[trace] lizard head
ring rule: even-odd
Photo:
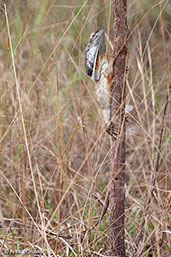
[[[96,82],[100,80],[101,72],[101,68],[105,61],[104,60],[105,54],[106,52],[105,35],[104,29],[99,29],[99,30],[94,33],[93,33],[90,35],[90,39],[88,45],[86,49],[85,56],[85,66],[87,75],[89,75],[92,79],[96,81]]]

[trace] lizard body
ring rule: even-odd
[[[94,82],[95,80],[95,88],[97,101],[100,105],[103,118],[106,125],[109,125],[110,116],[110,112],[111,90],[111,82],[113,78],[112,65],[108,62],[106,54],[106,50],[105,35],[104,29],[101,29],[96,32],[91,34],[90,39],[88,45],[86,49],[85,60],[86,73],[91,77]]]
[[[107,127],[106,132],[113,136],[117,138],[118,132],[115,127],[114,123],[114,119],[113,118],[111,123],[111,115],[110,108],[112,96],[112,89],[113,71],[112,64],[108,62],[106,54],[105,32],[104,29],[100,29],[94,33],[90,34],[90,38],[85,54],[85,66],[87,75],[90,76],[95,83],[95,88],[97,101],[99,104],[101,108],[101,112],[106,126]],[[133,107],[133,106],[127,104],[121,108],[123,107],[125,111],[125,115],[126,114],[132,111]]]

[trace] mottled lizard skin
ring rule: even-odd
[[[115,134],[111,131],[114,129],[112,124],[112,129],[110,129],[110,109],[111,93],[111,88],[112,90],[111,83],[113,78],[112,65],[110,65],[107,59],[106,54],[105,32],[104,29],[101,29],[90,35],[90,39],[85,53],[85,66],[87,75],[91,77],[94,82],[95,80],[95,88],[97,101],[99,104],[101,108],[101,112],[106,126],[109,126],[109,127],[106,131],[110,134]]]

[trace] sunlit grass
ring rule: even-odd
[[[112,24],[111,1],[46,1],[21,1],[7,1],[7,14],[9,22],[10,35],[7,30],[7,24],[2,4],[0,30],[0,78],[1,83],[0,92],[1,98],[0,105],[0,161],[1,177],[0,194],[1,198],[0,207],[0,236],[1,244],[0,249],[42,249],[47,256],[51,251],[51,256],[103,256],[108,247],[108,219],[107,214],[99,226],[83,237],[79,236],[81,232],[95,224],[101,213],[110,180],[108,157],[109,153],[109,138],[106,134],[95,97],[94,85],[84,72],[84,53],[90,33],[103,26],[108,33],[112,42]],[[162,117],[168,86],[168,73],[170,66],[169,57],[170,45],[169,22],[169,5],[167,1],[163,1],[160,5],[153,1],[136,1],[128,4],[128,14],[129,36],[128,48],[127,103],[133,105],[134,109],[129,116],[127,123],[126,188],[125,221],[126,246],[128,257],[132,252],[132,248],[140,229],[140,224],[144,215],[144,209],[151,186],[151,177],[154,172],[160,130],[162,123]],[[169,256],[170,247],[169,234],[169,206],[170,162],[171,156],[170,147],[170,121],[168,113],[166,117],[160,164],[160,171],[157,177],[156,188],[145,223],[139,256]],[[14,71],[13,59],[14,59],[20,96],[18,98]],[[73,239],[60,239],[59,235],[72,235]],[[11,37],[14,58],[12,58],[9,36]],[[164,39],[162,32],[163,25]],[[56,236],[48,232],[53,232]]]

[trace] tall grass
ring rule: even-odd
[[[98,105],[96,101],[93,82],[86,76],[84,68],[84,52],[91,32],[103,25],[112,41],[112,1],[78,1],[20,1],[16,1],[1,1],[0,22],[0,152],[0,251],[5,255],[5,250],[40,250],[47,256],[103,256],[108,247],[108,219],[106,215],[101,224],[90,233],[80,238],[80,233],[94,224],[97,220],[101,213],[110,180],[108,161],[109,151],[109,137],[105,132]],[[140,1],[128,2],[128,18],[129,34],[128,49],[127,102],[133,105],[134,109],[128,117],[127,130],[126,187],[126,214],[125,227],[127,255],[130,256],[140,229],[140,224],[145,214],[144,209],[152,184],[151,177],[157,174],[157,181],[155,190],[145,222],[141,244],[137,256],[149,256],[168,257],[170,250],[170,243],[169,239],[170,231],[169,218],[170,206],[169,193],[171,180],[170,173],[171,160],[170,141],[170,129],[171,125],[168,111],[165,120],[164,135],[162,143],[159,173],[155,174],[155,162],[158,151],[157,147],[160,129],[162,125],[162,115],[169,84],[170,55],[169,1],[148,1]],[[60,238],[59,235],[73,235],[72,239]],[[7,4],[7,14],[4,13],[4,2]],[[108,51],[111,55],[110,42],[108,42]]]

